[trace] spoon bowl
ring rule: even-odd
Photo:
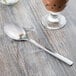
[[[15,40],[20,40],[25,37],[26,37],[26,32],[24,31],[22,27],[16,25],[10,24],[6,24],[8,25],[4,26],[4,32],[11,38]]]

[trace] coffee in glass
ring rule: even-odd
[[[44,5],[45,5],[45,7],[48,11],[50,13],[42,18],[42,22],[45,27],[49,29],[59,29],[63,27],[66,23],[66,20],[64,16],[59,13],[60,12],[63,10],[65,9],[63,8],[65,8],[68,1],[69,0],[42,0]]]

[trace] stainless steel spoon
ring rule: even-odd
[[[27,30],[26,32],[22,27],[11,24],[6,24],[8,25],[4,26],[4,31],[11,39],[18,40],[25,40],[29,42],[34,44],[36,46],[42,49],[46,52],[50,54],[60,60],[64,62],[69,65],[73,65],[73,62],[70,60],[64,57],[56,52],[51,51],[48,49],[44,47],[38,43],[34,40],[29,38],[27,34]]]

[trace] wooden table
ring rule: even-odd
[[[43,17],[47,12],[44,6],[43,5],[41,0],[20,0],[19,3],[18,3],[13,6],[7,6],[0,4],[0,76],[76,76],[76,7],[76,0],[70,0],[66,9],[62,12],[65,17],[66,15],[67,21],[67,23],[65,27],[59,30],[48,30],[44,28],[41,22],[42,15]],[[16,24],[22,26],[31,25],[35,26],[35,32],[31,32],[30,37],[32,38],[42,45],[49,48],[70,59],[75,62],[73,66],[69,66],[66,64],[62,62],[45,52],[41,49],[40,49],[32,44],[31,44],[28,42],[20,42],[12,40],[7,36],[6,35],[3,30],[4,25],[6,25],[8,23]]]

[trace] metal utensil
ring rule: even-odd
[[[44,47],[38,43],[34,40],[29,38],[27,32],[28,31],[25,31],[22,27],[11,24],[6,24],[8,25],[4,26],[4,32],[11,38],[15,40],[25,40],[29,42],[34,44],[36,46],[42,49],[46,52],[50,54],[60,60],[64,62],[69,65],[73,65],[73,62],[70,60],[55,52],[53,52]]]

